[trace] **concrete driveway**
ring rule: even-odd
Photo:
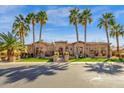
[[[87,87],[85,88],[100,87],[124,87],[124,64],[122,63],[111,63],[113,64],[107,63],[0,63],[0,87],[6,87],[17,88],[15,87],[21,88],[19,87],[28,88],[26,87],[30,88],[34,87],[35,88],[58,88],[82,88]]]

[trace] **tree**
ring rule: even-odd
[[[79,9],[77,8],[73,8],[75,9],[70,10],[70,16],[69,14],[70,24],[73,24],[75,27],[76,32],[77,42],[79,42],[78,28],[79,18],[78,20]],[[76,57],[77,59],[79,55],[78,54],[78,48],[76,46]]]
[[[24,48],[23,44],[19,42],[17,37],[11,33],[9,31],[7,34],[3,33],[0,33],[0,51],[7,50],[7,55],[8,61],[14,61],[12,59],[14,55],[14,50],[20,50]]]
[[[42,30],[42,26],[45,25],[48,19],[47,13],[45,11],[42,11],[38,12],[37,16],[37,20],[40,24],[40,30],[39,41],[41,41]]]
[[[110,37],[116,38],[117,50],[117,55],[120,57],[119,42],[119,38],[120,36],[124,36],[124,29],[122,25],[118,24],[117,25],[116,23],[112,25],[110,33]]]
[[[20,14],[19,16],[16,16],[16,18],[13,24],[12,32],[15,33],[16,33],[16,35],[20,37],[20,42],[23,43],[24,46],[25,40],[25,36],[27,36],[28,32],[29,30],[30,32],[30,29],[28,23],[26,23],[26,21],[24,17],[22,17],[24,16]]]
[[[29,25],[32,24],[32,29],[33,35],[32,33],[33,37],[33,46],[35,42],[35,25],[37,22],[37,18],[36,14],[32,13],[29,13],[26,18],[26,21]],[[33,56],[35,56],[35,47],[33,47]]]
[[[69,14],[70,24],[73,24],[75,27],[76,32],[77,42],[79,42],[78,27],[79,20],[78,19],[79,9],[77,8],[73,8],[75,9],[70,10],[70,16]]]
[[[84,49],[85,49],[86,43],[87,39],[86,41],[87,37],[86,39],[87,35],[87,25],[92,23],[92,14],[90,9],[87,9],[83,10],[80,14],[79,12],[78,18],[79,16],[79,22],[83,27],[84,25],[84,40],[85,44]],[[84,52],[84,58],[86,55],[85,54],[85,50]]]
[[[35,29],[36,19],[36,15],[33,13],[29,13],[26,18],[26,20],[28,24],[32,24],[32,28],[33,36],[33,44],[35,41]]]
[[[112,13],[106,13],[101,16],[103,17],[99,19],[99,25],[98,23],[97,27],[101,28],[99,29],[104,28],[106,33],[107,43],[108,43],[107,46],[108,51],[107,56],[108,60],[110,57],[110,45],[109,36],[109,32],[108,32],[111,25],[110,23],[113,19],[114,21],[114,17]]]

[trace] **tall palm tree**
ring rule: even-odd
[[[24,46],[25,40],[25,36],[27,36],[28,32],[29,31],[30,31],[29,25],[27,24],[25,18],[24,19],[23,15],[20,14],[19,16],[16,16],[16,18],[13,24],[12,32],[15,33],[16,33],[16,35],[20,37],[20,42],[23,43]]]
[[[8,61],[14,61],[12,59],[14,55],[14,50],[19,50],[24,48],[23,44],[19,42],[17,37],[11,33],[9,31],[7,34],[3,33],[0,33],[0,51],[7,50],[7,55]]]
[[[110,37],[116,38],[117,48],[117,55],[120,57],[119,42],[119,36],[124,36],[124,29],[122,25],[118,24],[116,24],[116,23],[112,25],[110,33]]]
[[[32,24],[32,29],[33,31],[32,30],[33,34],[33,46],[35,42],[35,25],[37,22],[37,18],[36,13],[35,15],[32,11],[32,13],[29,13],[26,18],[26,22],[29,24]],[[33,56],[35,56],[35,47],[33,47]]]
[[[86,39],[87,35],[87,25],[92,23],[92,14],[90,9],[87,9],[83,10],[80,14],[79,12],[78,18],[79,16],[79,22],[83,27],[84,25],[84,40],[86,46],[86,41],[87,37]],[[85,51],[84,52],[84,58],[85,56]],[[84,48],[85,49],[85,45]]]
[[[76,34],[77,42],[79,42],[79,38],[78,29],[79,18],[78,20],[79,9],[77,8],[73,8],[75,9],[70,10],[70,16],[69,14],[70,24],[73,24],[75,26]],[[76,46],[76,57],[77,59],[79,55],[78,54],[78,48]]]
[[[79,9],[77,8],[73,8],[75,9],[70,10],[70,16],[69,14],[70,24],[73,24],[75,26],[76,34],[77,42],[79,42],[78,27],[79,20],[78,19]]]
[[[48,19],[47,13],[45,11],[42,11],[38,12],[37,16],[37,20],[40,24],[40,30],[39,41],[41,41],[42,30],[42,26],[45,25]]]
[[[33,36],[33,44],[35,41],[35,29],[36,19],[36,15],[32,12],[33,13],[29,13],[26,18],[26,20],[28,24],[32,24],[32,28]]]
[[[114,20],[114,17],[112,13],[106,13],[101,16],[103,17],[99,19],[99,25],[98,23],[97,27],[101,28],[99,29],[104,28],[106,33],[107,41],[108,45],[107,46],[108,51],[107,56],[108,60],[110,57],[110,46],[109,35],[109,31],[111,24],[110,25],[111,20]]]

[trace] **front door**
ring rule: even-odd
[[[62,56],[63,56],[63,48],[59,48],[59,55]]]

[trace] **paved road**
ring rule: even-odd
[[[11,88],[20,87],[26,88],[29,87],[29,88],[36,87],[40,88],[44,87],[65,88],[70,88],[74,87],[78,88],[91,87],[124,87],[124,65],[123,63],[113,64],[107,63],[103,64],[99,63],[82,63],[78,64],[62,63],[21,63],[9,63],[3,64],[4,63],[0,64],[0,87],[13,87]]]

